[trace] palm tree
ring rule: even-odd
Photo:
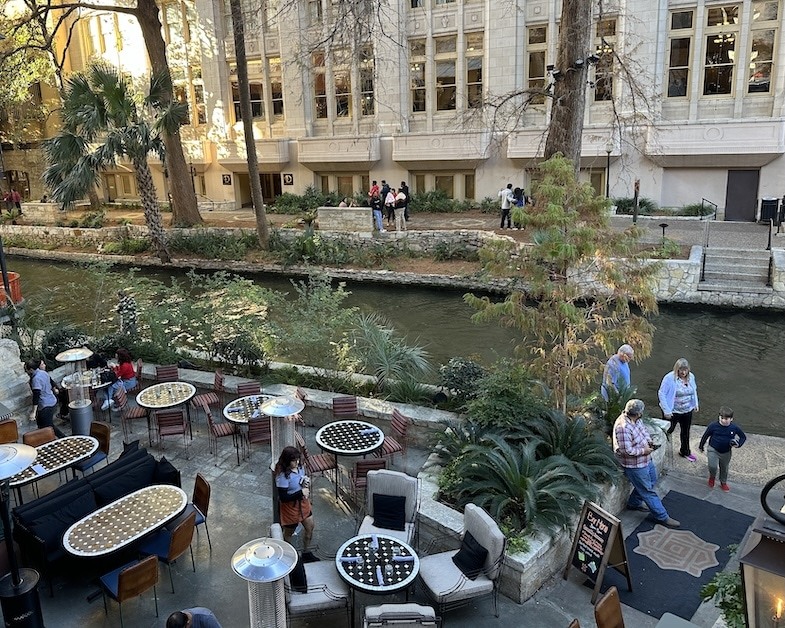
[[[143,109],[136,104],[128,82],[115,68],[97,63],[86,72],[74,75],[67,82],[62,114],[63,130],[56,136],[44,142],[44,151],[48,164],[43,179],[52,192],[52,197],[65,205],[81,198],[98,183],[98,174],[102,169],[115,165],[117,158],[127,158],[132,165],[152,243],[159,258],[166,263],[170,261],[155,186],[147,159],[151,152],[164,159],[164,144],[160,135],[164,130],[178,127],[185,114],[185,105],[171,103],[161,98],[165,94],[168,75],[154,75],[150,84],[150,91]],[[156,118],[152,124],[148,120],[154,113]]]

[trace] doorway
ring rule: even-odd
[[[273,204],[276,198],[282,194],[282,185],[280,173],[259,173],[264,204]]]
[[[728,170],[725,209],[725,221],[749,221],[754,222],[756,217],[757,202],[760,172],[759,170]]]

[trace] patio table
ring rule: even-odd
[[[147,387],[137,394],[136,402],[139,406],[147,409],[148,437],[152,444],[152,434],[150,417],[151,411],[172,408],[186,403],[186,414],[188,421],[189,432],[192,439],[190,410],[188,402],[196,393],[196,389],[191,383],[176,381],[178,382],[164,382]]]
[[[384,442],[384,433],[377,427],[367,422],[356,420],[340,420],[328,424],[319,429],[316,434],[316,442],[322,450],[336,455],[347,456],[365,456],[378,450]],[[338,496],[338,473],[336,468],[335,481],[335,492]]]
[[[226,405],[223,410],[223,415],[228,422],[232,423],[235,430],[235,442],[238,464],[240,463],[241,447],[241,440],[243,451],[242,457],[245,459],[243,432],[243,428],[247,428],[248,423],[251,419],[260,418],[265,415],[262,409],[262,405],[266,401],[274,398],[276,396],[264,394],[255,394],[238,398]]]

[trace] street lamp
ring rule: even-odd
[[[610,181],[610,158],[614,148],[614,144],[611,138],[606,144],[605,148],[606,156],[606,188],[605,192],[606,196],[606,199],[610,197],[609,193]]]

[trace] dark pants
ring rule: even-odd
[[[692,411],[683,414],[673,413],[671,420],[670,418],[671,425],[667,432],[669,434],[673,433],[678,424],[680,428],[680,445],[679,454],[682,456],[686,456],[691,453],[689,439],[692,416]]]
[[[501,218],[500,229],[503,229],[505,225],[505,219],[506,221],[506,225],[508,229],[511,228],[511,209],[510,208],[506,209],[501,209]]]
[[[57,407],[56,405],[43,408],[39,406],[36,415],[37,428],[52,427],[57,437],[60,438],[64,437],[65,435],[59,428],[54,425],[53,420]]]

